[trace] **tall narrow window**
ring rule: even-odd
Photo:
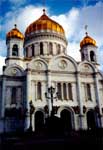
[[[86,86],[87,90],[86,88],[87,94],[87,100],[91,100],[91,93],[90,84],[87,84]]]
[[[37,99],[41,99],[41,91],[42,93],[41,88],[41,84],[42,83],[38,82],[37,87]]]
[[[68,83],[68,96],[69,100],[72,100],[73,99],[72,92],[72,87],[71,83]]]
[[[58,44],[57,47],[57,54],[60,54],[60,44]]]
[[[90,57],[91,61],[95,61],[95,56],[94,51],[90,51]]]
[[[18,56],[18,45],[16,44],[14,44],[12,50],[12,56]]]
[[[43,44],[44,43],[40,42],[40,55],[43,55]]]
[[[53,52],[52,49],[53,51],[52,44],[52,43],[49,43],[49,54],[52,55],[53,53]]]
[[[35,47],[33,43],[32,46],[32,56],[35,56]]]
[[[11,104],[16,104],[16,87],[12,87],[12,93],[11,100]]]
[[[63,95],[65,100],[67,100],[67,94],[66,87],[66,83],[63,83]]]
[[[59,99],[61,100],[62,98],[62,94],[61,83],[58,83],[57,86],[58,98]]]

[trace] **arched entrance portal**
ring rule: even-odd
[[[87,113],[87,123],[88,129],[95,129],[96,127],[95,114],[96,113],[92,110],[89,110]]]
[[[68,110],[64,109],[65,110],[62,110],[60,115],[61,115],[62,126],[63,128],[63,132],[66,133],[70,132],[72,129],[72,112]]]
[[[35,114],[35,131],[38,132],[42,132],[44,127],[44,116],[43,112],[39,111],[38,110]]]

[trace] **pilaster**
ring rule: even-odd
[[[103,127],[103,121],[102,117],[103,119],[102,112],[101,105],[99,91],[99,86],[97,73],[96,72],[94,79],[95,77],[95,85],[96,99],[97,105],[99,109],[100,117],[99,122],[100,120],[100,127]]]
[[[26,100],[26,107],[28,111],[27,112],[25,124],[25,130],[29,128],[30,124],[30,112],[29,103],[32,99],[31,98],[31,71],[28,67],[27,69],[26,72],[27,70],[26,84],[26,93],[27,93],[26,97],[27,95]]]
[[[79,114],[80,122],[80,129],[81,129],[85,128],[83,126],[83,104],[82,99],[81,88],[80,75],[78,71],[77,73],[77,99],[79,103],[80,111],[80,116]]]

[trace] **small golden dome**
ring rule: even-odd
[[[48,30],[53,31],[59,33],[63,35],[65,35],[63,27],[56,22],[51,19],[45,14],[45,10],[43,10],[44,13],[43,14],[39,19],[35,21],[27,27],[25,34],[26,35],[30,34],[30,33],[42,30]]]
[[[96,46],[96,41],[89,36],[88,36],[87,32],[86,35],[82,41],[80,42],[80,46],[81,48],[86,45],[90,45],[88,44]]]
[[[11,38],[18,38],[23,40],[24,38],[24,36],[17,28],[15,23],[15,28],[14,28],[10,31],[7,33],[6,38],[8,40]]]

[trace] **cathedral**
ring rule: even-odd
[[[44,127],[46,119],[52,115],[62,119],[64,126],[65,130],[90,130],[96,128],[103,128],[103,73],[99,71],[98,54],[98,48],[95,40],[86,33],[86,34],[80,43],[80,48],[81,60],[82,61],[78,62],[73,58],[67,54],[67,41],[65,36],[65,32],[63,28],[60,24],[49,18],[46,14],[44,9],[42,16],[27,27],[24,36],[18,29],[16,24],[13,29],[7,33],[6,37],[7,55],[5,61],[5,66],[3,66],[3,72],[0,76],[0,132],[9,132],[14,131],[21,130],[25,131],[31,127],[33,131],[39,130],[43,125]],[[55,127],[55,121],[54,124]]]

